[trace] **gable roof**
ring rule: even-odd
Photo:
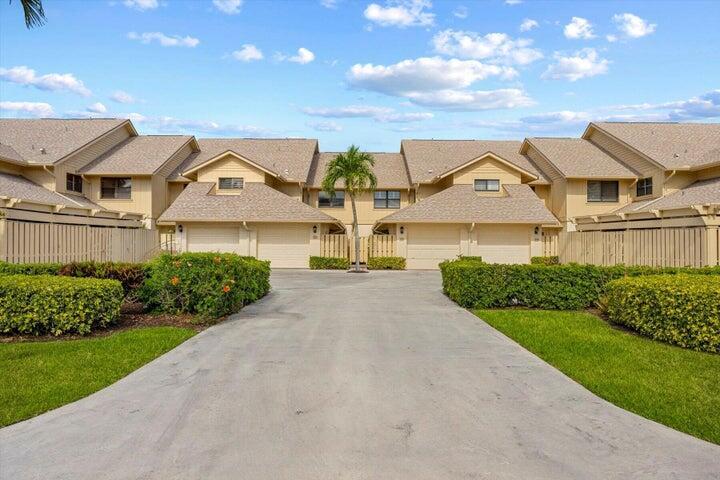
[[[402,155],[398,153],[384,153],[368,152],[374,157],[375,163],[373,170],[377,179],[377,188],[409,188],[410,184],[404,160]],[[308,187],[313,188],[321,188],[322,181],[328,165],[340,152],[323,152],[316,155],[308,177]],[[343,188],[342,182],[337,182],[335,188]]]
[[[527,156],[520,154],[521,141],[465,140],[401,140],[402,150],[406,158],[410,177],[413,183],[431,183],[439,176],[479,158],[491,153],[514,165],[521,170],[526,172],[538,179],[540,183],[549,183],[548,179]]]
[[[17,153],[13,148],[8,145],[0,144],[0,159],[11,163],[22,164],[26,163],[22,156]]]
[[[177,178],[186,173],[218,159],[223,153],[232,152],[244,158],[287,181],[306,182],[308,175],[318,143],[316,139],[260,139],[238,138],[215,138],[211,139],[197,139],[201,150],[197,154],[193,154],[174,171],[170,178]]]
[[[654,210],[672,209],[705,205],[716,204],[720,205],[720,177],[698,181],[680,190],[656,199],[632,203],[612,212],[612,214],[625,213],[633,213],[648,212]]]
[[[49,165],[53,164],[98,138],[124,124],[134,129],[129,121],[125,119],[0,119],[0,143],[11,147],[26,164]]]
[[[311,223],[338,223],[336,219],[318,210],[263,183],[250,182],[245,184],[243,189],[236,194],[220,195],[211,193],[216,183],[208,182],[194,182],[189,184],[167,210],[158,218],[158,222],[205,221],[224,222],[288,222]]]
[[[621,141],[645,155],[655,162],[667,169],[695,169],[713,165],[720,164],[720,124],[702,123],[644,123],[622,122],[594,122],[589,125],[584,137],[591,128],[597,128]]]
[[[528,143],[543,155],[560,174],[567,178],[637,178],[638,174],[630,169],[588,140],[575,138],[563,138],[535,137],[526,139],[522,151],[526,151]]]
[[[546,207],[543,201],[525,184],[504,184],[505,196],[487,196],[478,194],[472,185],[457,184],[450,187],[383,218],[377,223],[501,223],[524,224],[558,224],[557,219]]]
[[[186,135],[151,135],[147,136],[137,136],[128,138],[102,155],[80,170],[84,174],[124,174],[149,175],[154,173],[174,154],[194,137]]]
[[[100,210],[105,210],[105,209],[84,197],[76,195],[60,194],[45,188],[21,176],[4,173],[0,173],[0,197],[15,198],[31,202],[54,205],[60,205],[72,208],[90,208]]]

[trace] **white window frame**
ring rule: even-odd
[[[218,190],[242,190],[244,187],[244,177],[218,177]],[[229,181],[229,185],[223,186],[223,181]]]
[[[474,179],[474,190],[477,192],[500,192],[500,179],[487,179],[483,178],[481,179]],[[496,185],[496,188],[491,188],[491,182],[494,182],[494,185]]]

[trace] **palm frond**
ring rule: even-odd
[[[22,6],[24,11],[25,24],[28,29],[41,26],[46,22],[45,14],[42,3],[42,0],[20,0]],[[9,1],[12,3],[12,0]]]

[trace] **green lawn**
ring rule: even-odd
[[[152,327],[123,331],[106,336],[86,339],[9,343],[0,344],[0,426],[8,425],[82,398],[113,383],[151,360],[175,347],[195,334],[194,330],[172,327]]]
[[[720,444],[720,355],[691,351],[650,340],[612,327],[601,319],[588,313],[533,310],[509,309],[505,310],[479,310],[474,313],[486,322],[563,372],[599,396],[627,410],[703,439]]]

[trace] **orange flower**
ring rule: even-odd
[[[224,291],[222,292],[228,293],[230,291],[230,287],[229,285],[225,285],[222,290]]]
[[[219,264],[221,262],[221,258],[217,256],[215,257],[213,258],[215,259],[213,259],[215,263]]]
[[[175,267],[180,267],[181,263],[180,261],[174,261],[173,263]]]
[[[180,281],[179,277],[175,276],[171,278],[170,283],[175,286],[179,284],[180,282]]]

